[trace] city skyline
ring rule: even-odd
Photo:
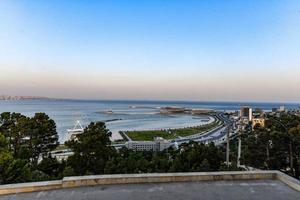
[[[121,99],[166,100],[217,101],[299,102],[300,97],[300,56],[300,2],[292,0],[288,1],[204,1],[126,1],[34,1],[2,0],[0,4],[0,46],[0,94],[40,96],[83,99]]]

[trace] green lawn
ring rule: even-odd
[[[68,149],[66,148],[68,147],[63,144],[59,144],[55,150],[63,150]]]
[[[152,141],[154,137],[162,137],[166,139],[173,139],[174,137],[174,135],[169,133],[165,130],[147,130],[143,131],[129,131],[125,133],[133,140],[138,141]]]
[[[200,126],[181,128],[176,129],[160,130],[154,130],[134,131],[127,131],[126,133],[132,140],[139,141],[152,141],[154,137],[162,137],[166,139],[174,139],[178,137],[179,136],[183,137],[196,134],[199,133],[203,133],[214,128],[223,123],[222,121],[216,120],[216,121],[206,125]]]

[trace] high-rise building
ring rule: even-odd
[[[251,108],[247,106],[242,106],[240,110],[240,117],[244,119],[249,119],[247,120],[251,121],[253,117],[252,112],[252,108]]]

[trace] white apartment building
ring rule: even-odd
[[[169,141],[164,139],[160,137],[158,137],[153,140],[155,141],[129,141],[125,143],[126,148],[131,149],[129,150],[142,151],[162,151],[168,148],[172,145]]]

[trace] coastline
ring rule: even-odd
[[[225,103],[207,102],[201,103],[189,102],[185,104],[184,102],[150,101],[141,101],[137,100],[133,101],[127,101],[115,100],[111,101],[107,100],[96,101],[69,100],[48,100],[30,100],[0,101],[0,113],[9,111],[12,112],[18,112],[28,116],[33,116],[34,113],[39,112],[45,112],[52,119],[56,122],[58,132],[60,137],[65,139],[66,130],[72,128],[77,120],[81,120],[80,121],[84,127],[92,121],[107,121],[107,127],[113,132],[117,132],[120,130],[147,130],[152,127],[154,129],[162,129],[183,127],[192,126],[196,126],[197,119],[192,119],[192,116],[188,117],[184,114],[179,114],[173,117],[173,115],[149,114],[151,113],[160,112],[157,108],[177,106],[192,109],[206,108],[213,109],[217,111],[231,110],[234,111],[238,110],[243,103]],[[265,110],[270,110],[274,107],[282,105],[280,104],[261,104],[249,105],[253,107],[260,107]],[[115,114],[97,113],[94,112],[101,110],[107,110],[110,108]],[[298,108],[300,104],[285,104],[286,108],[289,109]],[[60,142],[64,141],[60,138]],[[122,119],[120,120],[113,120],[115,119]],[[133,108],[134,105],[137,108]],[[161,126],[153,127],[157,125]]]

